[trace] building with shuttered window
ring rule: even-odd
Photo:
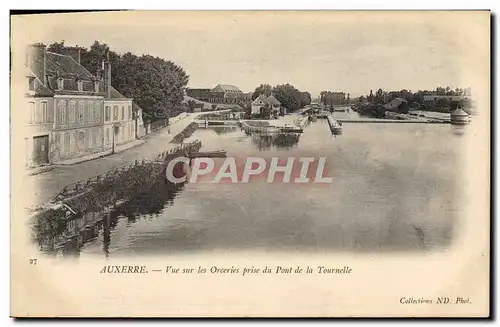
[[[106,94],[104,83],[89,72],[80,64],[80,47],[68,47],[63,49],[62,53],[48,52],[44,44],[33,44],[28,47],[26,58],[27,85],[26,98],[28,105],[28,134],[25,138],[26,146],[26,166],[31,167],[46,164],[58,163],[68,159],[76,158],[98,152],[103,151],[102,133],[103,119],[102,115],[104,98]]]

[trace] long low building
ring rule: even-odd
[[[219,84],[212,89],[204,88],[186,88],[186,95],[195,99],[212,104],[230,104],[249,105],[252,101],[252,93],[245,93],[240,90],[237,86],[225,84]]]

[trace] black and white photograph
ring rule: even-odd
[[[238,291],[223,291],[208,308],[201,299],[159,309],[142,310],[131,298],[143,299],[148,292],[135,290],[119,308],[106,312],[111,315],[201,316],[286,316],[299,305],[299,316],[365,316],[387,314],[394,316],[482,315],[488,313],[487,278],[477,276],[477,293],[459,282],[468,274],[488,274],[489,246],[490,11],[113,11],[100,12],[11,15],[11,136],[12,193],[11,242],[13,271],[28,270],[17,276],[19,285],[33,273],[53,276],[41,293],[29,301],[20,285],[16,315],[99,316],[111,300],[96,309],[74,309],[58,303],[67,296],[77,305],[76,292],[65,284],[88,290],[81,298],[81,306],[92,298],[90,290],[122,282],[148,284],[147,289],[156,287],[147,278],[178,284],[175,294],[205,273],[208,279],[195,285],[227,285],[222,276],[246,287],[249,298],[267,295],[264,286],[279,278],[280,298],[291,303],[285,310],[267,294],[268,304],[233,296]],[[344,283],[372,283],[373,293],[332,305],[335,286]],[[392,278],[394,297],[368,309],[368,302],[377,300],[378,284],[390,288]],[[308,294],[315,298],[308,307],[284,296],[293,291],[296,297]],[[407,267],[415,280],[403,282],[405,291],[397,293]],[[435,265],[436,279],[423,293]],[[325,275],[336,281],[321,291],[319,285],[329,284]],[[450,270],[461,275],[450,284]],[[474,264],[479,272],[461,271]],[[183,279],[168,281],[171,275],[181,274]],[[438,293],[440,287],[461,290]],[[242,261],[222,261],[236,256]],[[390,265],[381,263],[398,257]],[[74,268],[83,275],[71,275]],[[292,278],[306,278],[295,284]],[[226,310],[220,305],[232,301]]]

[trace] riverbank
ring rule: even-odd
[[[49,170],[26,178],[26,187],[31,190],[34,190],[33,195],[25,200],[24,206],[28,207],[45,203],[49,201],[61,191],[64,187],[106,172],[126,164],[130,164],[134,162],[138,159],[153,159],[160,152],[176,147],[176,144],[170,143],[176,135],[180,133],[192,123],[200,113],[191,113],[186,117],[172,124],[168,127],[147,135],[142,144],[117,153],[72,165],[55,165]]]
[[[115,205],[135,198],[163,179],[165,169],[169,162],[180,154],[197,152],[201,147],[201,142],[196,142],[182,144],[170,150],[159,153],[154,160],[136,160],[131,166],[126,165],[63,188],[51,203],[34,208],[33,216],[31,216],[33,229],[34,241],[41,246],[46,245],[50,250],[54,250],[59,242],[64,243],[71,237],[81,235],[78,226],[95,225],[96,220],[102,219],[102,215],[106,213],[107,209]],[[68,217],[68,212],[73,213]]]

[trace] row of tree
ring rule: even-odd
[[[411,107],[427,110],[444,112],[448,112],[457,108],[460,107],[466,110],[470,108],[472,103],[470,98],[471,94],[471,88],[462,89],[457,87],[454,91],[449,87],[444,88],[439,87],[434,90],[420,90],[414,93],[410,90],[405,89],[398,91],[393,91],[387,92],[382,89],[378,89],[374,95],[371,90],[369,95],[365,96],[360,96],[355,102],[361,103],[366,102],[380,104],[385,104],[390,102],[396,98],[401,98],[407,101]],[[448,98],[453,96],[461,96],[465,98],[458,100],[451,100]],[[435,96],[435,99],[428,101],[424,101],[424,96]]]
[[[288,112],[292,112],[305,106],[311,103],[311,97],[310,93],[298,90],[297,88],[292,85],[287,83],[288,84],[283,84],[273,87],[268,84],[262,84],[256,88],[252,95],[252,100],[255,100],[258,96],[263,95],[268,96],[273,95],[281,104],[281,106],[286,108]]]
[[[471,97],[471,89],[467,88],[463,89],[458,87],[454,90],[449,87],[444,88],[442,87],[437,87],[436,90],[420,90],[416,92],[413,92],[410,90],[403,89],[399,91],[393,91],[387,92],[380,88],[373,95],[372,89],[369,95],[359,97],[357,102],[365,102],[363,101],[382,103],[386,103],[391,101],[395,98],[402,98],[406,100],[410,103],[416,102],[419,103],[424,103],[424,96],[458,96]]]
[[[108,59],[108,55],[111,63],[111,74],[112,86],[125,96],[130,97],[143,109],[143,119],[150,121],[161,118],[175,115],[183,109],[182,103],[185,89],[189,81],[189,77],[183,68],[170,61],[149,55],[138,56],[128,52],[122,55],[112,51],[107,44],[96,41],[87,49],[83,47],[80,53],[82,65],[91,73],[96,76],[102,76],[102,62]],[[64,41],[49,45],[48,50],[57,53],[62,53],[64,46]]]

